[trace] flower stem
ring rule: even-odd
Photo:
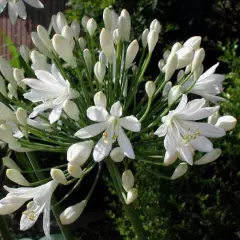
[[[145,232],[143,228],[142,224],[139,219],[138,215],[135,209],[130,205],[128,205],[126,204],[122,194],[122,189],[118,179],[120,178],[121,179],[118,167],[117,166],[112,160],[108,159],[107,161],[106,159],[106,164],[112,179],[115,187],[118,194],[118,196],[123,205],[123,207],[133,227],[138,240],[144,240],[146,239]]]

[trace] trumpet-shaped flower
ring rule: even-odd
[[[23,19],[26,19],[27,17],[26,8],[24,4],[24,2],[35,8],[44,8],[44,5],[38,0],[1,0],[0,3],[0,13],[4,10],[7,4],[8,4],[8,12],[10,20],[13,25],[15,24],[18,16]]]
[[[141,125],[137,118],[133,116],[129,116],[121,118],[122,114],[122,107],[120,102],[115,102],[112,106],[110,110],[110,115],[105,107],[99,106],[93,106],[87,109],[87,115],[89,119],[98,123],[91,125],[81,129],[75,133],[75,137],[76,136],[82,139],[90,138],[95,136],[104,131],[103,135],[94,148],[93,155],[94,160],[98,162],[102,160],[107,156],[108,156],[112,148],[113,143],[117,140],[119,145],[123,151],[126,156],[134,160],[135,155],[130,141],[125,133],[123,129],[124,128],[133,132],[139,132],[141,128]]]
[[[54,180],[53,180],[45,184],[37,187],[33,187],[11,188],[4,186],[5,190],[9,192],[5,198],[0,201],[0,215],[9,214],[17,210],[26,202],[32,199],[34,200],[28,203],[26,211],[23,212],[20,223],[20,230],[24,231],[32,227],[36,222],[40,214],[43,212],[43,227],[45,235],[50,239],[50,204],[52,195],[58,185],[58,183]]]
[[[79,93],[71,88],[69,82],[63,78],[56,66],[52,64],[51,73],[46,71],[40,70],[35,71],[35,75],[36,75],[38,79],[24,79],[23,82],[32,88],[30,92],[24,94],[24,97],[32,102],[36,103],[38,102],[42,102],[42,104],[38,105],[30,115],[29,117],[32,118],[36,117],[40,113],[44,112],[48,109],[52,109],[51,114],[50,112],[49,119],[50,123],[54,123],[60,118],[65,102],[71,99],[77,98],[79,95]]]
[[[170,111],[168,115],[163,118],[163,124],[159,127],[155,133],[155,135],[161,137],[165,136],[164,144],[166,151],[165,158],[164,160],[165,164],[170,164],[176,160],[177,156],[181,159],[192,165],[193,163],[193,153],[196,149],[201,152],[210,152],[214,149],[212,143],[207,137],[213,138],[217,138],[221,137],[225,135],[225,131],[222,129],[210,124],[196,121],[206,118],[216,112],[219,108],[218,106],[214,107],[204,107],[205,99],[196,99],[191,101],[187,103],[187,96],[183,95],[181,100],[179,104],[175,110]]]

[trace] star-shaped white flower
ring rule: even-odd
[[[63,78],[61,74],[53,63],[51,70],[52,73],[42,70],[36,70],[35,73],[38,79],[27,79],[21,80],[27,85],[32,88],[30,92],[24,94],[25,98],[35,103],[40,102],[44,102],[33,109],[35,110],[28,117],[33,118],[35,117],[40,113],[44,112],[48,109],[52,109],[52,110],[49,116],[49,120],[51,124],[55,122],[60,118],[64,105],[68,100],[73,99],[79,97],[79,93],[71,88],[69,82]]]
[[[165,136],[164,144],[166,151],[165,157],[164,161],[166,165],[173,163],[178,157],[183,160],[192,165],[193,163],[193,155],[195,150],[202,152],[210,152],[214,149],[212,143],[207,137],[214,138],[218,138],[223,136],[226,134],[224,130],[213,125],[207,123],[201,122],[195,122],[197,121],[206,118],[219,110],[219,106],[213,107],[204,107],[206,100],[204,99],[196,99],[191,101],[187,103],[187,96],[183,95],[181,100],[179,104],[175,110],[169,112],[169,114],[163,118],[163,124],[159,127],[155,133],[155,135],[161,137]]]
[[[133,132],[139,132],[141,128],[141,124],[136,117],[132,116],[128,116],[121,118],[122,114],[122,107],[119,101],[112,105],[110,110],[110,115],[103,104],[96,104],[98,106],[92,106],[87,109],[87,115],[90,120],[100,123],[93,124],[81,129],[75,133],[75,137],[76,136],[82,139],[90,138],[95,136],[104,131],[103,135],[94,148],[93,155],[94,160],[98,162],[102,160],[107,156],[108,156],[112,148],[112,144],[117,140],[119,145],[127,157],[134,159],[135,155],[130,141],[125,133],[123,129],[124,128]]]
[[[23,231],[27,230],[33,226],[36,222],[40,214],[43,212],[43,227],[45,235],[50,239],[50,210],[51,198],[58,184],[55,180],[51,181],[38,187],[31,187],[11,188],[4,186],[5,190],[9,192],[5,198],[0,201],[0,215],[4,215],[9,214],[17,210],[26,202],[32,199],[34,200],[28,203],[26,211],[23,212],[20,223],[20,229]]]
[[[23,0],[0,0],[0,13],[4,10],[7,4],[8,4],[8,12],[10,20],[13,25],[15,24],[18,16],[23,19],[26,19],[27,17],[26,8],[24,4]],[[26,3],[35,8],[44,8],[44,5],[38,0],[24,0]]]

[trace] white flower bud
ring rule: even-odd
[[[97,92],[94,96],[94,102],[95,106],[97,106],[102,107],[106,109],[107,103],[107,99],[105,95],[102,91]]]
[[[175,53],[176,52],[182,48],[182,44],[178,42],[177,42],[172,46],[171,53]]]
[[[88,50],[90,49],[84,49],[83,54],[84,59],[89,70],[90,70],[92,63],[92,56],[90,51]]]
[[[197,65],[199,66],[195,69],[194,74],[194,79],[195,81],[199,79],[199,78],[202,74],[204,69],[203,64],[199,64],[201,65]]]
[[[33,70],[42,70],[50,72],[51,68],[50,70],[50,64],[47,63],[47,61],[46,57],[38,52],[39,51],[33,50],[30,55],[31,61],[32,59],[32,64],[31,66]]]
[[[124,191],[129,191],[132,187],[133,189],[134,183],[134,177],[131,170],[127,170],[123,172],[122,176],[122,180],[123,188],[126,190]]]
[[[180,70],[177,75],[177,82],[178,82],[183,78],[185,74],[184,70]]]
[[[192,64],[191,63],[187,65],[185,69],[185,74],[187,74],[191,72],[191,68]]]
[[[166,151],[165,153],[164,162],[163,161],[164,166],[168,166],[174,163],[177,159],[178,157],[176,152],[174,155],[168,155],[170,154]]]
[[[94,72],[96,77],[100,84],[102,83],[106,73],[106,68],[105,64],[101,61],[100,61],[96,63],[94,67]]]
[[[125,21],[124,22],[124,28],[123,37],[125,41],[129,41],[131,29],[131,18],[127,10],[125,9],[124,8],[121,12],[121,16],[124,17]]]
[[[212,151],[207,153],[202,157],[194,162],[194,165],[202,165],[207,164],[216,160],[220,156],[222,152],[221,149],[215,149]]]
[[[15,114],[11,109],[1,102],[0,103],[0,111],[1,115],[0,116],[0,120],[9,121],[15,122],[16,124],[17,120]]]
[[[88,20],[87,25],[87,29],[91,37],[92,36],[93,36],[97,28],[97,24],[95,20],[92,18]]]
[[[150,31],[147,38],[149,52],[151,52],[149,53],[153,52],[154,49],[158,41],[158,33],[154,30],[152,31]]]
[[[152,98],[156,90],[156,84],[152,81],[148,81],[145,85],[145,90],[148,96],[148,98]]]
[[[81,36],[78,40],[78,42],[82,51],[86,48],[86,40],[82,37]]]
[[[54,30],[56,34],[61,34],[61,32],[58,27],[57,22],[57,16],[55,15],[53,15],[51,19],[51,23]]]
[[[226,131],[230,131],[230,130],[234,129],[237,123],[237,121],[233,116],[227,115],[225,116],[223,116],[218,119],[216,124],[215,125],[215,126],[220,128]]]
[[[8,85],[9,95],[8,95],[11,100],[14,96],[15,99],[18,99],[18,95],[15,87],[13,87],[13,85],[9,83]]]
[[[82,178],[84,174],[82,169],[79,165],[71,164],[69,162],[68,167],[68,172],[72,177],[77,178]]]
[[[108,59],[108,60],[111,64],[113,60],[114,48],[114,44],[112,35],[107,30],[103,28],[100,34],[100,44],[102,49],[104,53]]]
[[[29,60],[30,51],[29,48],[25,45],[21,45],[19,51],[21,56],[27,64],[28,63],[29,63],[30,58]]]
[[[122,162],[125,156],[123,150],[119,147],[117,147],[113,149],[110,154],[111,159],[115,162]]]
[[[157,19],[156,19],[152,21],[150,25],[150,31],[154,30],[159,34],[161,31],[162,27],[160,23]]]
[[[113,39],[115,44],[118,44],[121,40],[122,39],[119,29],[115,29],[113,32]]]
[[[71,27],[73,31],[74,37],[76,39],[78,39],[80,34],[80,27],[79,23],[75,20],[71,23]]]
[[[29,186],[30,184],[25,178],[18,170],[14,169],[7,169],[6,174],[6,175],[8,178],[9,179],[14,182],[20,185],[25,186]]]
[[[55,34],[52,41],[53,42],[53,46],[55,50],[61,58],[73,67],[75,67],[77,66],[75,57],[73,56],[72,47],[68,40],[60,35],[56,34]]]
[[[106,60],[107,62],[106,57],[103,51],[101,51],[99,55],[99,61],[103,63],[105,66],[106,64]]]
[[[112,30],[112,10],[108,9],[110,8],[105,8],[103,12],[103,17],[104,25],[107,30],[111,32]]]
[[[67,115],[67,116],[76,121],[80,120],[79,119],[79,112],[80,114],[78,107],[75,102],[71,101],[72,100],[69,100],[65,101],[63,108],[64,106],[64,110]]]
[[[138,195],[138,190],[135,188],[130,189],[127,193],[127,195],[126,204],[128,205],[135,201],[137,199]]]
[[[22,81],[25,77],[24,76],[24,71],[22,69],[14,68],[13,71],[14,78],[18,85],[24,89],[26,88],[26,84]]]
[[[50,172],[50,174],[52,178],[52,179],[61,184],[66,185],[68,184],[68,182],[65,176],[65,175],[62,170],[58,169],[56,169],[52,168]]]
[[[92,140],[88,141],[76,143],[70,146],[67,151],[67,160],[72,164],[76,164],[82,166],[88,159],[91,153],[94,143],[95,142],[91,141]]]
[[[197,36],[195,36],[190,38],[182,45],[185,47],[189,47],[193,48],[196,52],[197,49],[199,49],[201,42],[201,37]]]
[[[65,15],[61,12],[59,12],[56,17],[56,21],[58,28],[60,30],[60,34],[61,33],[64,27],[68,25]]]
[[[6,97],[7,96],[7,92],[6,88],[5,81],[1,76],[0,74],[0,93],[4,96]]]
[[[49,35],[47,31],[43,26],[39,25],[37,27],[37,32],[39,37],[42,42],[51,53],[53,50],[52,42],[51,41]]]
[[[188,47],[184,47],[184,48],[179,49],[176,53],[178,57],[178,65],[177,67],[178,69],[186,67],[186,66],[192,62],[194,56],[194,52],[193,48]]]
[[[217,122],[219,118],[219,112],[218,111],[216,112],[212,115],[208,117],[208,124],[210,124],[215,125]]]
[[[142,34],[142,44],[145,49],[148,43],[147,40],[149,32],[149,30],[147,29],[145,29]]]
[[[188,168],[188,167],[187,163],[183,162],[185,163],[180,163],[176,168],[173,173],[170,179],[173,180],[174,180],[181,177],[187,172]]]
[[[1,57],[0,58],[0,71],[5,79],[6,80],[10,83],[15,87],[17,87],[17,84],[15,80],[14,81],[13,70],[9,62]]]
[[[165,67],[165,62],[162,58],[158,63],[158,68],[161,69],[159,70],[163,72],[163,68]]]
[[[62,30],[61,35],[68,40],[72,48],[75,46],[74,37],[74,33],[72,28],[67,25],[68,26],[65,26]]]
[[[127,69],[130,67],[134,60],[139,50],[139,45],[137,40],[135,40],[131,42],[127,49],[125,63],[126,70]]]
[[[20,167],[9,157],[4,157],[2,158],[3,164],[3,165],[10,169],[14,169],[18,171],[21,171]]]
[[[178,85],[174,86],[173,86],[169,92],[168,97],[168,105],[170,106],[182,95],[183,91],[183,90],[182,86]]]
[[[71,224],[77,220],[80,216],[85,208],[87,204],[87,200],[84,200],[79,203],[75,205],[69,207],[62,212],[59,217],[62,224],[65,225]]]
[[[89,18],[87,16],[83,16],[81,22],[82,25],[85,31],[87,32],[87,25]]]
[[[172,87],[172,82],[167,82],[164,87],[163,90],[162,95],[165,96],[166,96]]]
[[[167,62],[168,57],[169,57],[171,52],[169,50],[165,50],[167,51],[164,51],[163,56],[164,61]]]
[[[195,52],[194,57],[192,63],[191,73],[192,72],[194,72],[202,63],[205,57],[205,51],[202,47],[201,49],[199,49]]]
[[[18,108],[16,112],[16,116],[18,121],[22,126],[26,126],[27,124],[28,116],[26,111],[22,108]]]
[[[177,68],[178,62],[178,57],[176,53],[172,53],[168,58],[166,63],[165,70],[165,81],[168,81],[172,76]]]

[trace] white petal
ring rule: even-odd
[[[165,137],[164,140],[164,146],[165,148],[168,152],[170,156],[174,156],[175,155],[177,150],[176,149],[176,145],[175,140],[172,134],[170,133],[172,132],[168,132]]]
[[[35,8],[44,8],[44,5],[38,0],[23,0],[31,6]]]
[[[179,158],[184,161],[185,161],[191,165],[193,164],[193,158],[192,153],[189,148],[190,147],[180,147],[178,148]]]
[[[31,91],[26,93],[23,95],[25,99],[27,99],[34,103],[42,101],[43,99],[42,95],[35,91],[36,90],[31,90]]]
[[[187,103],[188,98],[187,100],[187,95],[185,94],[183,94],[181,100],[175,110],[178,111],[182,110],[186,105]]]
[[[171,177],[171,180],[174,180],[182,176],[186,173],[188,169],[188,165],[185,163],[180,163],[174,171]]]
[[[107,110],[102,107],[92,106],[87,109],[87,115],[90,120],[97,122],[103,122],[107,121],[110,116],[109,115],[107,111]]]
[[[210,76],[210,75],[215,73],[216,69],[219,65],[219,63],[218,63],[214,65],[210,68],[203,74],[200,76],[199,80],[201,80],[209,76]]]
[[[9,2],[6,0],[0,0],[0,13],[2,13],[6,6],[6,4]]]
[[[35,76],[36,75],[38,79],[47,84],[50,84],[55,86],[55,85],[59,86],[60,84],[58,80],[50,73],[46,71],[40,70],[36,70],[35,72]],[[66,87],[66,84],[65,85]]]
[[[195,149],[201,152],[211,152],[213,149],[213,145],[211,141],[205,137],[201,136],[200,136],[195,139],[191,140],[190,142]]]
[[[20,18],[25,19],[27,18],[26,8],[23,2],[21,1],[20,0],[17,4],[16,2],[14,7]],[[9,4],[10,6],[10,3]]]
[[[105,128],[106,130],[109,124],[106,122],[101,122],[103,123],[99,123],[93,124],[91,125],[81,129],[74,134],[74,136],[75,136],[82,139],[93,137],[99,134],[105,130]]]
[[[63,106],[59,105],[55,107],[54,107],[49,116],[49,118],[50,124],[51,124],[59,120],[62,113],[62,107]]]
[[[119,121],[120,125],[124,128],[133,132],[139,132],[141,129],[141,124],[136,117],[132,116],[126,116],[128,117],[121,118]]]
[[[12,4],[9,4],[8,7],[8,14],[12,25],[14,25],[16,22],[18,16],[18,12],[17,14],[16,10]]]
[[[168,126],[167,124],[161,124],[163,125],[159,125],[161,126],[156,130],[154,134],[158,136],[158,137],[162,137],[166,135],[167,134]]]
[[[111,108],[110,112],[111,116],[120,117],[122,116],[122,107],[120,102],[119,101],[115,103],[114,103]]]
[[[119,126],[119,131],[118,135],[119,134],[117,139],[118,139],[119,146],[120,146],[126,156],[131,159],[135,159],[135,155],[130,141],[127,136],[124,132],[122,128],[120,127]]]
[[[168,166],[174,163],[177,159],[177,150],[174,155],[170,155],[168,151],[166,151],[165,154],[164,161],[164,165],[167,166]]]
[[[50,239],[51,239],[50,234],[50,201],[48,201],[45,206],[44,212],[43,215],[43,229],[46,236],[47,237]]]
[[[66,85],[66,82],[58,69],[55,64],[52,64],[51,69],[52,74],[58,82],[64,86]]]
[[[105,141],[103,136],[96,145],[93,151],[93,155],[94,161],[99,162],[103,160],[106,156],[108,156],[112,148],[112,141]]]

